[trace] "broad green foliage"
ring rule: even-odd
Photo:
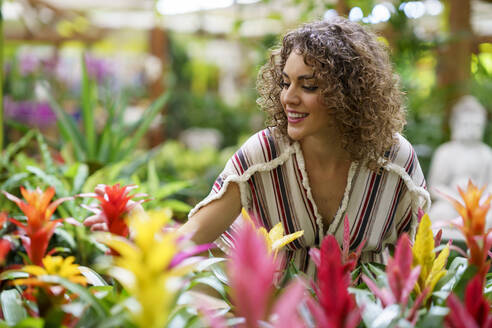
[[[82,118],[82,128],[80,128],[72,116],[68,115],[58,104],[53,97],[50,97],[50,103],[57,117],[60,131],[65,143],[69,144],[75,160],[88,164],[91,174],[105,164],[117,162],[124,159],[134,151],[138,143],[144,135],[169,98],[169,93],[163,94],[148,107],[142,114],[141,118],[130,128],[125,126],[123,118],[126,106],[125,101],[114,101],[108,97],[102,106],[105,110],[106,122],[102,131],[97,130],[95,124],[95,117],[99,101],[96,82],[88,76],[85,60],[82,60],[83,73],[82,78],[81,102]]]

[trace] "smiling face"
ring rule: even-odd
[[[317,137],[322,138],[328,136],[329,126],[333,124],[333,119],[329,114],[329,110],[321,102],[320,89],[314,76],[313,68],[305,64],[303,56],[292,50],[286,62],[282,73],[283,77],[283,84],[280,96],[280,100],[288,120],[287,132],[290,138],[297,141],[307,137]]]

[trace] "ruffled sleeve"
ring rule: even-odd
[[[395,231],[398,237],[404,232],[408,233],[413,240],[418,223],[418,215],[419,209],[428,212],[431,204],[430,194],[427,190],[426,181],[415,151],[410,143],[402,136],[398,135],[399,142],[394,152],[392,161],[386,165],[385,169],[398,175],[406,186],[407,192],[402,198],[396,209],[396,222]]]
[[[284,163],[294,151],[286,139],[274,137],[275,129],[264,129],[250,137],[240,148],[227,162],[224,169],[216,179],[208,196],[196,205],[189,213],[188,218],[191,220],[193,215],[203,207],[215,200],[220,199],[232,182],[237,183],[240,190],[241,202],[242,208],[249,209],[252,197],[252,193],[248,181],[252,175],[258,172],[269,171]],[[227,253],[228,249],[232,246],[234,231],[242,224],[240,216],[231,226],[228,230],[221,235],[215,242],[221,249]]]

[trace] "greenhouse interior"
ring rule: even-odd
[[[492,328],[492,68],[492,0],[483,0],[67,0],[0,0],[0,88],[0,327],[123,327],[222,328],[307,327],[354,328],[413,327]]]

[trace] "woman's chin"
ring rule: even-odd
[[[287,132],[288,135],[290,139],[291,139],[294,141],[299,141],[301,140],[303,136],[302,131],[298,131],[298,129],[295,129],[288,127]]]

